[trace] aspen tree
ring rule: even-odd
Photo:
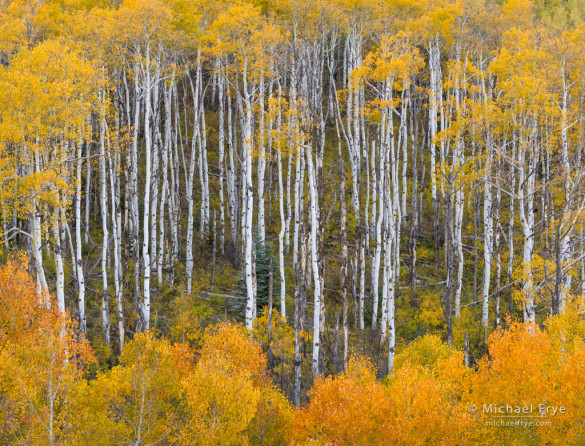
[[[243,165],[244,202],[242,208],[243,247],[247,295],[246,312],[246,327],[251,331],[256,309],[256,290],[254,264],[253,228],[254,190],[252,179],[252,172],[254,152],[254,108],[260,99],[264,85],[261,80],[263,75],[268,72],[268,61],[278,37],[278,32],[265,18],[261,16],[258,9],[250,5],[238,4],[220,13],[213,26],[219,38],[215,44],[215,51],[221,55],[226,55],[231,63],[229,67],[235,78],[235,85],[231,84],[235,92],[238,111],[241,118]]]

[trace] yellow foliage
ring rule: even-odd
[[[562,358],[567,354],[570,354],[577,350],[585,339],[585,295],[568,295],[565,301],[562,313],[547,318],[545,324],[554,352]]]
[[[444,322],[444,316],[439,295],[435,293],[424,294],[422,303],[415,316],[415,321],[423,325],[428,328],[433,328],[441,326]]]
[[[419,338],[412,342],[398,353],[395,358],[394,364],[396,370],[400,369],[403,364],[410,363],[411,366],[418,366],[427,368],[434,371],[437,363],[445,360],[454,355],[456,351],[443,342],[438,336],[429,334]]]
[[[81,55],[74,46],[63,40],[48,40],[38,45],[19,52],[11,61],[10,66],[0,68],[0,149],[0,197],[5,204],[4,219],[14,214],[21,218],[28,218],[34,213],[44,212],[49,219],[60,218],[58,210],[66,207],[73,191],[72,164],[75,159],[75,148],[72,141],[78,141],[86,133],[87,117],[93,108],[95,97],[94,92],[98,85],[92,64]]]
[[[185,438],[190,444],[213,445],[219,444],[232,445],[257,444],[261,438],[282,438],[290,420],[288,404],[272,387],[266,371],[266,358],[262,355],[260,345],[249,339],[244,327],[228,323],[224,323],[210,328],[205,335],[199,359],[191,374],[182,381],[188,410],[188,418],[185,431]]]
[[[279,311],[273,308],[272,323],[272,342],[270,346],[273,356],[282,361],[292,361],[294,358],[294,343],[295,331],[293,327],[287,323],[285,318],[281,317]],[[261,345],[269,349],[268,342],[268,319],[267,308],[265,308],[261,316],[254,321],[254,337],[260,341]],[[309,333],[300,331],[300,342],[308,342]]]
[[[73,445],[96,445],[106,443],[115,443],[124,437],[131,444],[143,444],[156,443],[166,439],[176,439],[177,434],[179,410],[181,406],[181,379],[188,373],[193,357],[183,345],[172,346],[168,341],[154,338],[151,334],[143,333],[136,335],[133,340],[125,344],[120,359],[120,364],[111,370],[99,374],[96,379],[88,383],[78,391],[74,404],[76,416],[69,443]]]

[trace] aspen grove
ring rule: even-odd
[[[246,445],[583,444],[585,440],[585,168],[585,3],[579,0],[0,0],[0,445]],[[526,427],[493,428],[493,414],[506,407],[525,407],[541,419]]]

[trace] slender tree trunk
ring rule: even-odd
[[[110,151],[109,156],[109,172],[111,200],[111,217],[114,247],[114,279],[116,306],[116,310],[119,342],[118,343],[119,353],[121,353],[124,343],[125,338],[124,319],[124,299],[120,282],[122,277],[120,253],[121,235],[121,222],[120,205],[119,182],[116,177],[119,166],[117,160],[118,154],[112,155]]]
[[[341,249],[342,258],[341,265],[340,286],[342,298],[343,312],[343,370],[347,369],[348,353],[348,309],[347,286],[348,253],[346,223],[347,221],[346,196],[346,187],[344,161],[342,157],[341,148],[341,140],[339,140],[338,148],[340,179],[340,227]]]
[[[241,108],[242,119],[243,147],[245,192],[245,202],[242,215],[244,228],[243,235],[246,286],[247,292],[246,317],[246,326],[251,333],[256,311],[256,292],[254,255],[253,220],[254,202],[253,179],[252,175],[253,163],[252,154],[253,148],[252,144],[253,132],[253,128],[252,99],[249,92],[247,74],[244,69],[243,84],[244,95],[243,100],[245,110]]]
[[[200,109],[199,104],[200,97],[199,86],[199,82],[196,80],[194,88],[191,78],[190,81],[193,96],[195,116],[193,122],[193,135],[191,143],[191,153],[188,174],[186,185],[187,211],[186,257],[185,274],[186,275],[187,291],[190,294],[192,290],[192,274],[194,261],[193,256],[193,233],[194,217],[193,213],[194,203],[193,192],[196,155],[197,135],[199,131],[199,125],[198,113]],[[196,77],[201,76],[201,56],[199,51],[197,59],[197,66]]]
[[[482,294],[482,317],[481,324],[485,339],[487,340],[488,328],[489,306],[489,294],[491,278],[491,265],[493,241],[493,224],[492,201],[491,178],[491,165],[493,160],[491,138],[488,136],[488,151],[485,169],[484,190],[484,268]]]
[[[107,218],[107,186],[106,182],[107,178],[106,169],[106,151],[105,142],[106,134],[105,101],[104,92],[101,92],[100,99],[103,107],[100,114],[100,143],[99,166],[100,204],[100,209],[102,224],[102,251],[101,255],[102,289],[102,324],[104,341],[106,345],[110,346],[110,315],[109,306],[108,283],[107,255],[108,251],[109,233]]]
[[[313,355],[312,359],[313,373],[314,378],[320,374],[319,365],[321,324],[321,302],[322,298],[321,285],[321,278],[319,277],[318,224],[319,220],[318,211],[318,197],[315,170],[311,149],[308,145],[305,149],[309,181],[310,205],[311,235],[310,237],[311,245],[314,297],[313,334]]]
[[[264,94],[265,87],[264,82],[264,78],[262,75],[260,82],[260,96],[259,100],[260,114],[259,133],[260,131],[259,142],[259,152],[257,168],[258,200],[258,228],[260,240],[264,243],[266,238],[265,219],[265,183],[266,161],[265,132],[265,117]]]
[[[144,133],[145,145],[145,174],[143,226],[143,244],[142,248],[144,273],[143,296],[141,307],[141,331],[149,332],[150,314],[150,286],[151,268],[150,245],[150,212],[151,190],[152,160],[152,146],[151,123],[152,116],[151,103],[152,87],[151,83],[150,62],[150,49],[147,43],[146,54],[146,60],[144,70],[146,74],[144,95],[145,101]]]
[[[62,245],[64,242],[62,214],[62,210],[58,208],[54,211],[53,222],[53,233],[55,241],[54,257],[55,261],[56,277],[56,294],[58,309],[61,313],[65,313],[65,278],[63,257],[62,252],[63,252]]]
[[[440,236],[439,223],[439,208],[440,204],[438,195],[435,172],[436,172],[435,137],[437,133],[438,107],[439,102],[442,91],[439,36],[430,39],[429,48],[430,86],[429,101],[429,117],[430,135],[429,140],[431,180],[431,194],[433,206],[433,227],[435,250],[435,266],[438,267],[439,263]]]
[[[279,263],[280,285],[280,310],[282,317],[286,317],[286,281],[284,259],[284,240],[286,228],[286,224],[284,210],[283,183],[282,172],[282,155],[280,150],[277,150],[278,175],[279,195],[279,206],[281,226],[279,233]]]
[[[138,138],[140,126],[140,113],[141,103],[140,99],[141,91],[139,81],[139,73],[138,64],[137,62],[134,69],[135,87],[134,120],[132,144],[130,162],[131,169],[129,190],[131,197],[130,203],[131,205],[131,216],[130,220],[132,235],[133,269],[134,273],[134,299],[135,309],[139,316],[139,324],[141,315],[140,302],[140,251],[139,230],[140,224],[138,198]]]
[[[81,141],[77,148],[76,174],[75,217],[75,226],[76,254],[75,263],[78,286],[77,306],[79,318],[79,330],[85,336],[86,326],[85,301],[85,281],[83,265],[82,252],[81,203],[82,195],[81,190],[82,184],[81,184],[83,164]]]
[[[225,164],[225,143],[224,145],[225,135],[224,123],[225,111],[224,84],[224,77],[220,74],[218,77],[218,96],[219,104],[218,141],[219,163],[219,187],[220,209],[220,252],[222,256],[225,254],[225,209],[224,198]]]

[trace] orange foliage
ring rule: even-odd
[[[459,403],[459,394],[454,393],[453,389],[465,373],[463,369],[461,357],[453,357],[439,363],[441,379],[425,367],[417,367],[408,362],[397,371],[387,390],[393,402],[394,409],[390,416],[393,424],[396,428],[394,444],[408,445],[419,444],[456,444],[461,441],[468,425],[467,415]]]
[[[12,257],[8,260],[7,264],[0,267],[0,353],[8,342],[18,343],[31,332],[38,323],[37,316],[43,308],[41,299],[31,278],[25,268],[25,254],[19,254],[18,256]]]
[[[37,287],[26,273],[23,256],[16,256],[0,267],[0,316],[3,328],[0,335],[3,343],[0,357],[0,440],[11,441],[17,438],[25,439],[26,444],[59,444],[69,428],[71,416],[71,397],[90,365],[95,362],[89,343],[77,335],[76,324],[67,314],[60,313],[51,296],[37,292]]]
[[[293,431],[296,445],[309,443],[345,445],[356,444],[368,445],[379,444],[388,444],[394,437],[394,427],[389,423],[388,414],[393,406],[384,385],[376,381],[375,372],[371,365],[364,358],[351,358],[347,371],[336,377],[318,378],[309,394],[311,399],[309,404],[298,412]]]
[[[478,444],[493,444],[497,442],[520,445],[532,443],[551,444],[571,444],[582,440],[583,426],[575,421],[584,415],[580,398],[585,388],[582,383],[584,370],[585,347],[577,346],[574,353],[561,358],[552,346],[550,336],[536,325],[515,323],[507,329],[494,332],[488,341],[489,355],[481,360],[478,372],[473,375],[470,402],[478,409],[468,437]],[[523,427],[494,428],[491,423],[502,420],[507,422],[528,423]],[[504,419],[499,415],[501,411],[495,413],[495,406],[504,406]],[[564,409],[553,414],[554,408]]]

